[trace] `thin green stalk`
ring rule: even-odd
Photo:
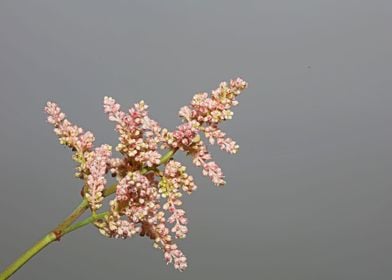
[[[19,258],[6,268],[0,275],[0,280],[4,280],[9,278],[11,276],[21,267],[29,260],[48,245],[53,242],[57,238],[55,234],[52,232],[45,236],[40,240],[33,246],[22,254]]]
[[[70,226],[64,230],[64,235],[76,230],[89,224],[103,218],[110,213],[107,211],[89,217],[84,220],[81,221]]]
[[[174,149],[169,150],[166,154],[162,156],[160,161],[160,165],[167,163],[177,151],[178,149],[176,148]]]
[[[76,207],[72,213],[62,222],[52,231],[57,237],[58,235],[58,239],[60,239],[64,232],[66,228],[67,228],[75,221],[87,210],[89,205],[87,200],[85,199],[83,199],[83,200],[78,207]]]
[[[70,215],[52,231],[46,235],[34,245],[26,251],[16,260],[5,269],[0,275],[0,280],[4,280],[7,279],[17,271],[21,267],[35,255],[51,243],[56,240],[60,240],[60,239],[66,232],[69,226],[87,210],[88,206],[88,202],[84,199],[77,208],[76,207]]]

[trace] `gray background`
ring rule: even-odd
[[[0,0],[0,176],[1,180],[0,211],[0,269],[4,267],[55,225],[79,202],[80,181],[74,178],[71,152],[60,146],[41,110],[48,99],[58,102],[72,121],[95,132],[97,143],[116,143],[116,136],[101,107],[103,96],[110,94],[126,107],[143,98],[151,107],[151,116],[160,120],[163,126],[173,129],[179,122],[176,111],[190,100],[194,93],[214,89],[219,81],[241,76],[251,85],[241,97],[234,120],[224,126],[227,132],[240,143],[241,149],[237,157],[213,150],[226,175],[228,183],[225,189],[217,189],[186,161],[200,188],[184,203],[190,219],[190,236],[180,244],[189,259],[189,270],[180,273],[165,265],[161,254],[145,237],[123,241],[102,238],[93,227],[85,228],[50,246],[19,271],[13,279],[157,279],[346,279],[392,279],[392,37],[392,1],[359,0],[179,1],[42,1]]]

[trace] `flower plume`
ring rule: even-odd
[[[204,92],[195,94],[189,105],[182,107],[179,112],[182,122],[172,131],[162,127],[154,120],[149,117],[148,106],[144,101],[137,102],[126,111],[122,111],[120,105],[111,97],[105,97],[103,103],[104,110],[109,120],[115,124],[115,130],[118,134],[118,143],[115,150],[121,154],[121,158],[112,158],[112,146],[105,144],[94,148],[94,135],[71,123],[56,103],[48,102],[45,107],[48,122],[54,126],[54,131],[62,144],[71,148],[74,153],[73,158],[78,164],[76,176],[83,180],[82,194],[95,216],[104,202],[105,197],[114,194],[108,204],[110,209],[102,218],[95,220],[95,225],[103,235],[113,238],[124,239],[137,235],[149,237],[153,241],[154,247],[162,249],[166,263],[172,263],[176,269],[183,271],[187,266],[187,259],[175,241],[186,237],[188,233],[188,219],[181,200],[184,193],[190,194],[197,189],[193,176],[188,174],[184,165],[173,158],[176,151],[181,151],[192,157],[193,164],[202,168],[201,173],[210,178],[215,185],[220,186],[225,184],[225,177],[221,168],[213,159],[205,143],[219,146],[221,150],[235,155],[240,146],[219,127],[221,123],[234,117],[232,108],[238,104],[237,97],[247,87],[247,83],[238,78],[227,82],[223,82],[209,94]],[[107,186],[107,173],[111,173],[116,181],[114,188]]]

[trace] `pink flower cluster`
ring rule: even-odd
[[[179,113],[184,122],[172,132],[162,128],[148,116],[147,105],[142,101],[136,104],[126,112],[120,111],[120,105],[111,97],[104,97],[104,110],[110,121],[116,122],[115,129],[119,135],[119,143],[115,149],[122,154],[123,158],[112,158],[111,146],[105,145],[93,149],[94,136],[69,122],[56,104],[49,101],[45,109],[48,115],[48,122],[55,126],[54,131],[60,139],[60,143],[70,147],[75,152],[74,159],[79,163],[77,176],[84,180],[83,196],[88,202],[94,214],[101,206],[109,188],[105,177],[109,172],[116,177],[115,196],[109,201],[110,208],[104,219],[96,220],[95,224],[102,234],[109,237],[126,239],[135,235],[147,236],[154,241],[154,246],[163,250],[166,263],[173,263],[175,268],[181,271],[187,267],[187,259],[175,243],[175,239],[185,238],[188,232],[188,220],[181,201],[183,193],[191,194],[197,188],[191,175],[187,175],[185,166],[171,158],[177,150],[181,150],[192,156],[194,165],[202,167],[202,174],[209,177],[215,185],[221,185],[225,183],[222,170],[212,158],[201,138],[203,134],[210,144],[217,143],[222,150],[234,154],[238,149],[238,145],[219,128],[219,124],[233,117],[232,107],[238,104],[236,97],[247,87],[247,83],[238,78],[227,83],[223,82],[211,94],[199,93],[194,96],[190,105],[182,108]],[[163,149],[169,150],[164,156],[160,155]]]
[[[124,155],[132,163],[141,166],[146,165],[150,167],[159,164],[161,155],[157,150],[157,145],[160,140],[160,128],[157,123],[148,117],[147,106],[142,100],[131,108],[130,107],[128,114],[120,110],[120,106],[112,97],[104,97],[104,111],[108,114],[109,120],[116,122],[116,130],[119,134],[119,143],[116,149]]]
[[[216,162],[214,162],[200,136],[200,132],[203,132],[205,137],[209,140],[210,144],[218,144],[221,149],[232,154],[237,153],[239,146],[230,137],[226,137],[226,133],[219,129],[219,124],[226,120],[231,119],[233,115],[231,108],[239,103],[235,98],[247,87],[247,83],[241,79],[237,78],[229,83],[222,82],[216,90],[212,91],[211,96],[207,93],[199,93],[194,96],[190,105],[182,107],[178,114],[184,119],[185,123],[177,127],[177,130],[172,133],[164,130],[164,137],[169,147],[178,148],[189,153],[193,158],[194,165],[203,167],[203,175],[210,177],[214,184],[219,185],[225,184],[223,172]]]
[[[65,114],[62,112],[60,107],[56,104],[52,102],[47,102],[45,109],[45,111],[48,115],[47,121],[54,126],[54,131],[59,138],[60,143],[69,147],[75,152],[73,159],[80,164],[77,168],[76,177],[84,178],[85,174],[88,173],[86,165],[88,155],[90,154],[95,140],[94,135],[90,131],[84,132],[83,129],[73,124],[65,118]]]
[[[111,146],[107,145],[102,145],[94,150],[89,156],[87,160],[86,166],[89,171],[89,175],[87,177],[87,192],[85,193],[85,197],[88,201],[91,209],[94,211],[98,209],[102,206],[103,196],[103,191],[107,182],[105,178],[107,171],[108,166],[111,155]]]

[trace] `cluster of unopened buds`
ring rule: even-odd
[[[238,152],[238,145],[219,128],[220,123],[233,117],[232,107],[238,104],[237,97],[247,86],[246,82],[238,78],[227,83],[223,82],[211,94],[205,93],[196,94],[189,105],[181,108],[178,114],[184,122],[173,131],[161,128],[158,123],[149,117],[146,104],[141,100],[126,112],[121,110],[119,104],[111,97],[104,97],[104,110],[110,121],[115,122],[115,129],[119,135],[119,143],[115,149],[121,157],[113,157],[112,146],[105,144],[94,148],[95,139],[92,133],[84,130],[70,122],[57,104],[48,101],[45,111],[48,115],[48,122],[54,126],[54,130],[61,143],[71,148],[74,152],[73,159],[78,163],[76,176],[83,180],[82,196],[87,200],[93,216],[99,215],[98,211],[103,205],[105,197],[115,194],[109,203],[109,209],[104,216],[94,221],[95,225],[104,236],[116,238],[128,238],[135,235],[146,236],[153,240],[154,246],[163,250],[166,263],[173,263],[175,268],[181,271],[187,267],[187,259],[175,243],[176,239],[185,238],[188,232],[186,212],[181,207],[182,203],[181,198],[183,193],[191,194],[197,187],[192,176],[187,174],[185,166],[172,158],[177,151],[182,151],[191,156],[194,164],[202,168],[202,174],[209,177],[215,185],[220,186],[225,184],[224,176],[220,167],[211,157],[203,138],[211,144],[216,144],[223,150],[232,154]],[[117,179],[113,186],[108,186],[106,176],[110,174]]]

